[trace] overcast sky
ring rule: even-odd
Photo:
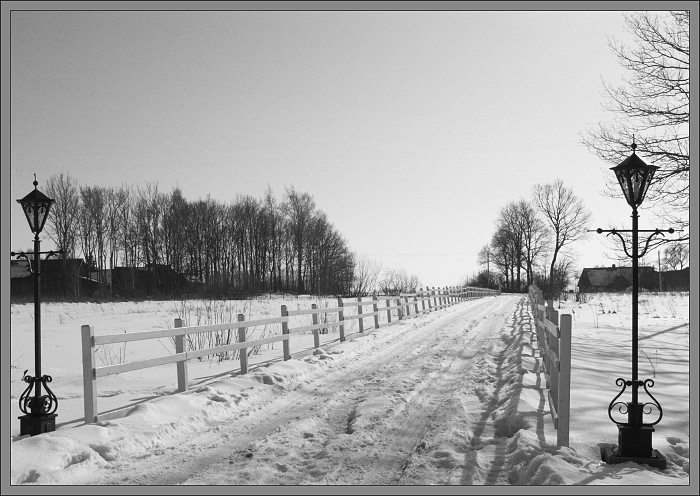
[[[11,249],[29,249],[33,237],[15,200],[30,192],[35,171],[41,189],[53,174],[67,172],[82,185],[105,186],[158,184],[159,191],[170,192],[176,185],[191,202],[208,196],[228,204],[240,193],[261,197],[269,184],[278,199],[289,186],[309,193],[357,253],[419,276],[424,285],[457,284],[464,275],[477,273],[477,252],[491,240],[499,210],[509,202],[530,198],[533,185],[561,179],[581,197],[593,214],[590,227],[630,227],[630,209],[623,200],[602,197],[609,167],[580,144],[581,132],[613,117],[602,110],[602,81],[618,83],[623,73],[608,45],[609,39],[628,40],[622,12],[553,11],[361,12],[304,11],[272,12],[25,12],[11,13]],[[601,235],[595,234],[575,247],[578,268],[611,263]],[[640,228],[652,221],[641,206]]]

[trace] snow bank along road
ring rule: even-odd
[[[149,445],[125,457],[127,440],[122,441],[123,450],[97,450],[101,457],[89,469],[77,470],[61,483],[146,485],[201,484],[209,485],[288,484],[398,485],[403,484],[509,484],[509,472],[504,461],[509,437],[519,429],[517,416],[513,416],[523,371],[518,364],[525,334],[529,334],[530,324],[526,298],[521,295],[503,295],[462,303],[435,313],[393,323],[347,343],[340,343],[314,356],[273,365],[198,388],[191,394],[207,396],[209,406],[196,418],[161,428]],[[158,406],[145,404],[136,408],[145,411]],[[104,422],[99,426],[86,426],[107,428],[111,422]]]

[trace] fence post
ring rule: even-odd
[[[436,288],[433,288],[432,292],[432,296],[433,296],[435,310],[438,310],[437,297],[437,293]]]
[[[557,357],[557,361],[550,361],[550,365],[552,369],[550,372],[551,384],[551,388],[555,391],[557,410],[560,404],[559,397],[559,393],[560,389],[559,384],[560,374],[559,376],[560,364],[560,358],[561,356],[559,348],[559,317],[558,312],[552,307],[549,312],[547,319],[557,327],[557,336],[553,336],[551,332],[547,331],[545,333],[547,340],[547,350],[552,349],[555,353]]]
[[[569,314],[564,314],[560,316],[560,340],[559,345],[560,363],[558,420],[557,435],[557,444],[563,446],[569,446],[570,395],[571,354],[571,344],[572,316]]]
[[[95,368],[95,356],[94,329],[88,325],[81,325],[83,373],[84,399],[84,419],[85,423],[93,423],[97,421],[97,400],[96,379],[94,370]]]
[[[320,348],[320,343],[319,330],[317,329],[313,329],[314,349]],[[313,312],[312,317],[312,323],[314,326],[318,324],[318,314]],[[312,310],[316,310],[319,306],[315,303],[313,303],[312,306]]]
[[[345,340],[344,327],[343,321],[344,322],[343,302],[340,297],[338,297],[338,305],[339,309],[338,314],[338,319],[340,323],[339,327],[340,341],[340,342],[344,342]]]
[[[188,378],[188,374],[187,359],[177,362],[177,370],[178,392],[182,392],[187,391],[189,382]],[[186,345],[185,334],[175,336],[175,349],[176,353],[186,353]],[[183,327],[183,320],[177,317],[174,321],[174,327],[179,328]]]
[[[405,314],[407,317],[410,316],[410,311],[409,298],[406,294],[405,296],[401,297],[405,299],[405,304],[406,312]]]
[[[247,352],[247,348],[240,348],[239,353],[240,366],[241,374],[247,374],[248,370]],[[240,344],[246,342],[246,327],[239,327],[238,330],[238,338]],[[238,323],[244,321],[244,316],[241,312],[237,316]]]
[[[432,310],[431,294],[430,289],[427,285],[426,288],[426,296],[428,307],[428,311],[431,312]]]
[[[283,359],[286,361],[291,358],[290,353],[290,346],[289,339],[285,339],[283,342]],[[282,321],[282,335],[289,335],[288,321]],[[288,317],[288,311],[286,305],[281,305],[281,317]]]
[[[423,288],[420,288],[420,293],[422,313],[425,313],[426,306],[425,303]]]
[[[364,330],[363,317],[358,317],[359,328],[359,332],[362,334]],[[362,305],[358,305],[358,315],[361,315],[363,312],[363,307]],[[357,297],[357,301],[360,302],[362,301],[362,297]]]
[[[398,320],[402,320],[403,316],[403,309],[401,301],[401,297],[400,296],[396,298],[397,306],[397,312]]]
[[[391,299],[386,299],[387,313],[387,319],[388,323],[391,323],[391,312],[390,305],[391,307],[390,300]]]
[[[373,295],[372,300],[373,298],[373,307],[374,317],[375,329],[379,328],[378,304],[378,299],[376,295]]]

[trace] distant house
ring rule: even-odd
[[[95,277],[106,283],[110,289],[112,296],[119,297],[169,296],[180,295],[188,285],[187,278],[173,270],[169,265],[157,264],[149,264],[143,267],[115,267],[110,270],[105,270],[95,274]]]
[[[52,258],[40,261],[40,290],[42,296],[53,297],[69,297],[90,296],[96,292],[100,285],[89,277],[89,269],[82,259],[61,259]],[[25,259],[10,259],[10,293],[12,298],[33,298],[34,292],[34,277],[28,263]]]
[[[42,297],[107,297],[111,296],[125,298],[155,296],[179,296],[189,285],[188,280],[173,270],[170,266],[160,264],[141,267],[116,267],[112,269],[90,271],[88,265],[81,259],[51,259],[41,261],[41,270],[40,287]],[[11,298],[34,298],[34,277],[26,260],[10,259]]]
[[[664,271],[661,272],[661,286],[660,290],[667,291],[690,291],[690,268],[688,267],[682,270]]]
[[[614,264],[610,267],[584,268],[578,282],[578,291],[583,293],[596,292],[623,291],[632,286],[632,267],[616,267]],[[667,271],[659,273],[652,267],[639,267],[639,288],[645,290],[658,291],[660,282],[662,291],[689,291],[690,273],[688,268],[678,271]]]

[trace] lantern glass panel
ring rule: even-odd
[[[38,220],[39,224],[37,227],[37,233],[42,231],[46,221],[47,220],[50,207],[51,204],[42,202],[38,204],[37,213]]]
[[[22,205],[25,215],[30,226],[31,232],[36,232],[35,217],[34,206],[31,202],[27,202]]]

